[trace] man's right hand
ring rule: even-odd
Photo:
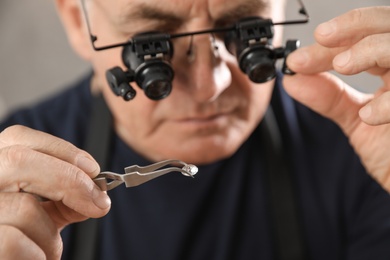
[[[62,241],[59,234],[62,228],[68,224],[81,221],[91,217],[95,218],[104,216],[110,210],[110,200],[106,193],[101,191],[94,183],[92,179],[100,172],[99,166],[91,156],[68,142],[48,134],[20,126],[12,126],[0,133],[0,259],[60,259],[62,252]],[[39,201],[35,195],[48,199],[49,201]]]

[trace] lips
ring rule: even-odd
[[[217,119],[221,117],[225,117],[230,115],[234,112],[230,111],[229,112],[225,112],[215,113],[207,115],[196,115],[192,116],[184,117],[175,121],[179,122],[203,122],[212,121]]]
[[[221,113],[206,115],[199,115],[188,117],[178,120],[174,122],[177,129],[181,129],[183,131],[198,135],[212,135],[218,133],[227,129],[232,123],[232,117],[234,112],[230,112],[228,113]]]
[[[236,117],[240,117],[240,112],[242,107],[239,102],[235,99],[230,99],[217,102],[214,102],[198,106],[194,106],[190,103],[182,106],[184,110],[176,109],[176,116],[171,116],[169,121],[175,124],[179,127],[189,128],[190,131],[196,128],[200,128],[202,129],[206,128],[213,129],[219,129],[228,127]]]

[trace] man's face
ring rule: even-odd
[[[269,103],[273,82],[262,84],[253,84],[239,68],[235,57],[226,50],[222,39],[216,38],[219,49],[217,54],[211,49],[210,34],[193,36],[193,46],[195,55],[193,60],[186,55],[190,41],[190,36],[174,40],[174,54],[171,62],[175,73],[172,91],[168,97],[159,101],[154,101],[147,98],[139,87],[132,83],[137,92],[136,98],[128,102],[114,95],[107,84],[104,76],[107,69],[117,66],[125,68],[121,59],[121,48],[92,53],[91,59],[96,75],[92,84],[103,92],[113,115],[117,132],[122,139],[140,154],[151,160],[178,159],[191,163],[200,164],[208,163],[231,156],[243,143],[253,131],[262,118]],[[98,37],[97,46],[125,41],[137,33],[152,31],[160,31],[174,33],[201,30],[230,25],[241,18],[256,15],[270,17],[270,7],[258,0],[164,0],[91,0],[87,3],[92,32]]]

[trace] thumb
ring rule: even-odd
[[[316,112],[332,120],[339,125],[348,136],[349,136],[355,127],[361,122],[358,113],[359,109],[369,100],[370,96],[362,93],[349,86],[337,77],[327,72],[308,75],[299,74],[284,77],[284,87],[288,94],[294,99],[310,108]]]
[[[378,125],[383,124],[390,123],[390,102],[389,104],[390,97],[390,91],[383,91],[382,93],[378,94],[378,96],[363,107],[359,112],[359,114],[362,120],[366,123],[372,125]]]

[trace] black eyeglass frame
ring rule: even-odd
[[[99,38],[91,32],[91,27],[88,16],[87,9],[85,5],[85,0],[80,0],[82,8],[86,21],[87,28],[90,38],[92,46],[95,51],[101,51],[109,49],[127,46],[133,44],[132,38],[126,42],[122,42],[114,44],[106,45],[99,47],[96,46],[95,43]],[[173,34],[166,33],[160,34],[160,38],[162,34],[166,40],[203,34],[211,34],[227,32],[236,30],[235,25],[230,26],[196,31]],[[280,25],[287,25],[304,24],[309,22],[310,17],[302,0],[297,0],[299,7],[299,14],[303,15],[306,18],[295,20],[289,20],[280,22],[272,23],[273,26]]]
[[[190,62],[193,57],[192,48],[193,36],[203,34],[210,34],[212,38],[212,46],[218,52],[218,46],[214,45],[215,33],[224,34],[225,45],[229,52],[236,55],[238,64],[242,72],[246,74],[253,83],[264,83],[276,77],[275,63],[277,59],[284,58],[282,69],[283,74],[293,75],[295,73],[289,69],[286,63],[287,56],[299,47],[299,40],[288,40],[285,47],[272,48],[273,26],[279,25],[305,24],[310,19],[302,0],[298,0],[300,14],[305,16],[305,19],[291,20],[275,23],[270,19],[264,19],[259,16],[249,16],[238,20],[231,26],[172,34],[161,32],[143,32],[135,35],[125,42],[107,45],[99,47],[96,46],[97,36],[92,34],[86,6],[84,0],[80,0],[92,46],[95,51],[100,51],[119,47],[123,47],[122,54],[122,60],[127,69],[116,66],[106,71],[106,79],[114,94],[121,97],[126,101],[132,100],[137,93],[130,83],[135,81],[149,99],[156,101],[165,98],[171,93],[174,74],[170,61],[173,56],[173,48],[172,39],[191,36],[190,44],[187,54]]]

